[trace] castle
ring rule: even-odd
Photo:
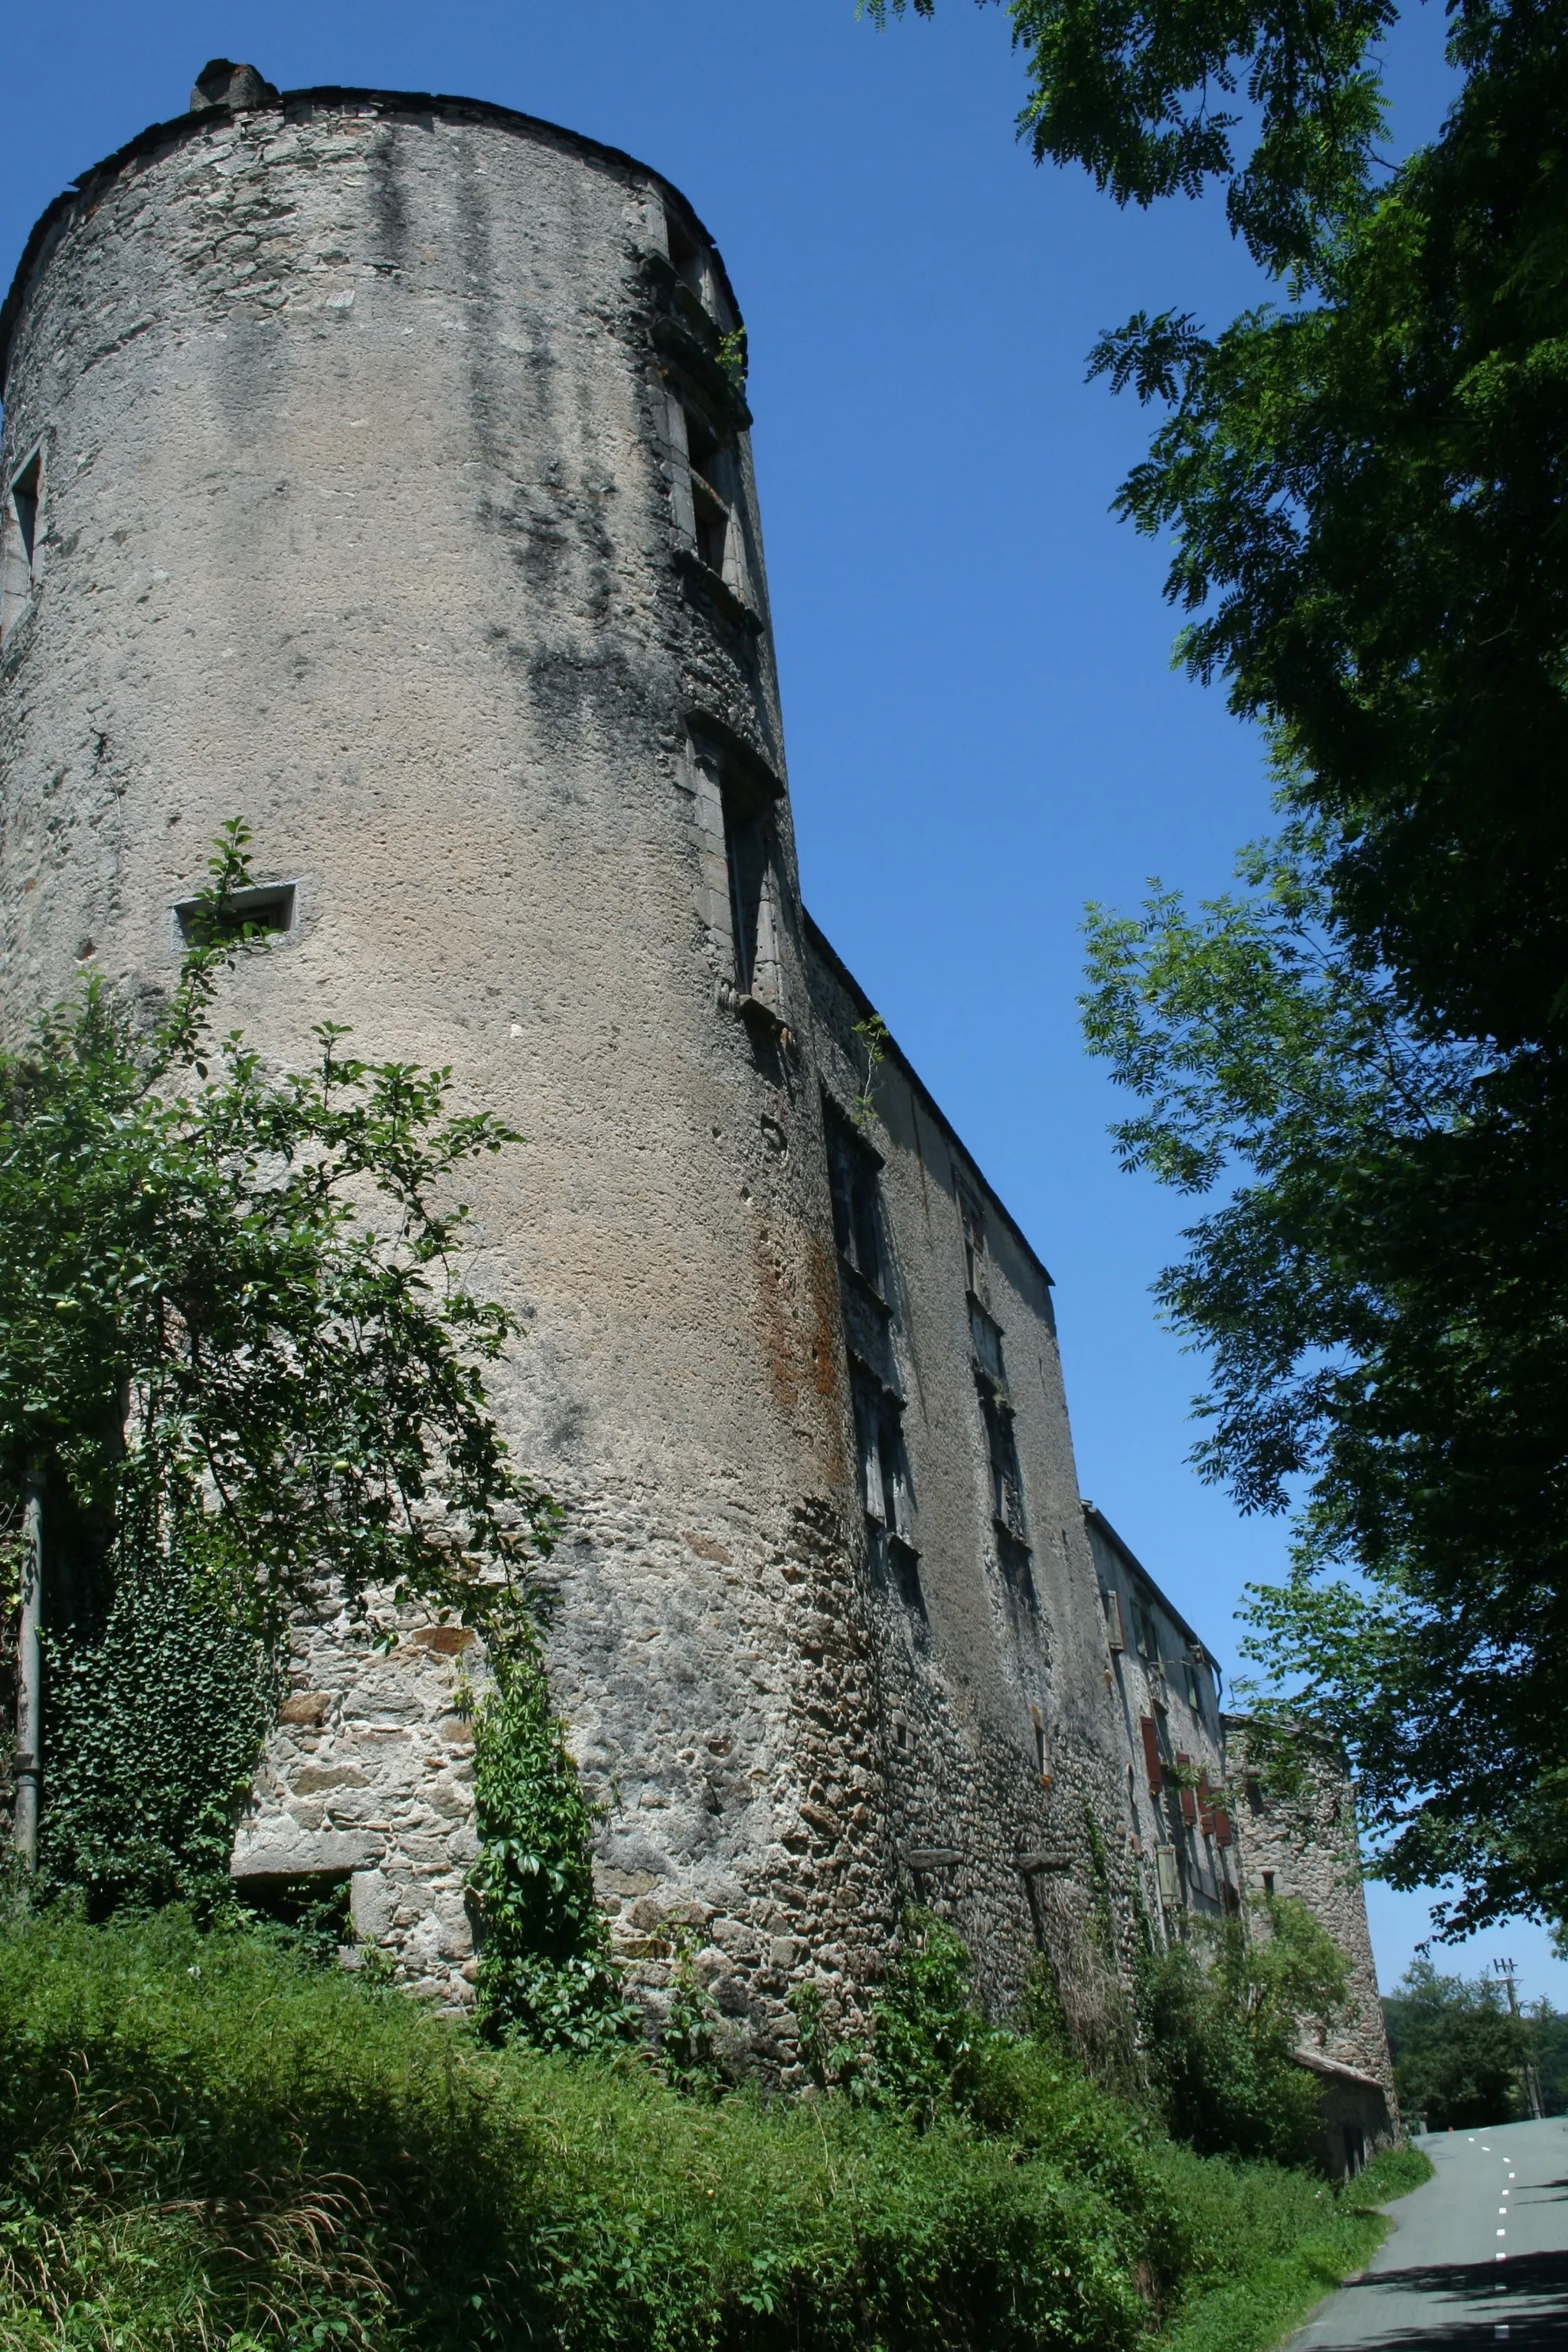
[[[688,1926],[735,2044],[788,2077],[803,1976],[854,2005],[912,1896],[956,1919],[990,2002],[1005,2005],[1043,1947],[1069,1977],[1099,1903],[1174,1931],[1184,1912],[1233,1909],[1268,1878],[1329,1916],[1353,1961],[1361,2013],[1315,2062],[1338,2083],[1347,2132],[1391,2129],[1392,2089],[1360,1896],[1336,1844],[1217,1804],[1228,1733],[1209,1655],[1077,1486],[1047,1271],[800,901],[736,302],[717,248],[676,189],[632,158],[496,105],[341,88],[287,93],[219,60],[191,104],[83,175],[37,223],[0,319],[5,415],[0,598],[0,911],[12,1024],[96,969],[118,988],[166,989],[212,836],[235,812],[249,822],[272,953],[240,969],[225,1008],[269,1057],[299,1060],[314,1021],[349,1019],[366,1054],[452,1066],[465,1102],[492,1108],[526,1139],[474,1175],[475,1283],[518,1312],[526,1333],[491,1396],[518,1458],[567,1506],[551,1674],[585,1782],[605,1808],[596,1882],[632,1979],[657,2005],[675,1922]],[[351,1625],[305,1625],[233,1868],[256,1889],[310,1874],[347,1885],[354,1927],[428,1997],[463,2003],[475,1972],[464,1881],[474,1853],[469,1727],[452,1700],[472,1637],[412,1622],[384,1656]]]

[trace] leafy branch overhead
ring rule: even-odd
[[[1118,204],[1149,205],[1170,194],[1198,195],[1211,181],[1224,185],[1228,220],[1262,266],[1276,271],[1310,267],[1321,233],[1359,208],[1378,160],[1387,114],[1375,68],[1375,47],[1398,16],[1395,0],[1005,0],[1015,45],[1026,58],[1030,88],[1016,124],[1038,162],[1079,163]],[[860,0],[864,13],[879,25],[907,13],[934,16],[936,0]]]
[[[1454,1879],[1456,1929],[1523,1907],[1568,1926],[1568,1751],[1555,1665],[1568,1631],[1568,12],[1555,0],[1454,0],[1447,16],[1458,94],[1438,135],[1396,165],[1383,152],[1378,48],[1397,11],[1388,0],[1012,0],[1007,13],[1029,79],[1020,127],[1038,159],[1082,164],[1120,204],[1222,186],[1231,226],[1285,297],[1209,329],[1173,301],[1102,336],[1089,365],[1155,410],[1152,445],[1119,492],[1117,511],[1170,551],[1167,593],[1184,619],[1177,656],[1266,735],[1284,830],[1242,858],[1239,892],[1192,910],[1159,887],[1138,917],[1090,910],[1087,1035],[1140,1105],[1114,1131],[1122,1163],[1208,1202],[1156,1292],[1174,1327],[1211,1360],[1197,1464],[1248,1508],[1296,1514],[1292,1575],[1253,1597],[1253,1652],[1284,1711],[1348,1748],[1389,1874],[1406,1885]],[[876,19],[903,13],[905,0],[867,0]]]
[[[531,1563],[549,1549],[557,1513],[542,1491],[513,1467],[485,1402],[482,1368],[498,1360],[517,1327],[509,1310],[468,1290],[456,1270],[468,1214],[451,1189],[461,1168],[515,1139],[488,1114],[454,1111],[449,1074],[354,1057],[334,1024],[316,1028],[310,1067],[275,1073],[236,1034],[215,1034],[214,1001],[226,968],[266,946],[235,905],[248,878],[244,825],[226,829],[170,1003],[149,1030],[99,982],[44,1020],[27,1050],[0,1063],[0,1486],[14,1496],[30,1474],[44,1479],[55,1558],[84,1591],[160,1559],[273,1641],[292,1608],[331,1598],[362,1612],[398,1599],[486,1622],[527,1609]]]

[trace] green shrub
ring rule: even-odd
[[[1346,1962],[1327,1934],[1299,1902],[1268,1900],[1249,1934],[1237,1917],[1217,1923],[1205,1952],[1180,1943],[1140,1960],[1140,2003],[1152,2085],[1169,2131],[1204,2154],[1264,2158],[1284,2165],[1305,2164],[1319,2125],[1319,2084],[1293,2059],[1304,2019],[1329,2024],[1346,2009]]]
[[[468,2030],[237,1931],[199,1932],[178,1912],[91,1926],[58,1907],[0,1934],[0,2344],[159,2352],[221,2343],[231,2352],[312,2352],[338,2342],[389,2352],[505,2352],[547,2343],[565,2352],[1132,2352],[1157,2323],[1178,2326],[1306,2236],[1331,2239],[1342,2200],[1307,2174],[1200,2159],[1089,2085],[1060,2053],[994,2034],[973,2084],[972,2113],[935,2102],[922,2126],[842,2095],[769,2104],[753,2091],[700,2105],[670,2090],[646,2058],[572,2057],[484,2042]]]
[[[618,1971],[610,1958],[607,1927],[595,1901],[591,1853],[593,1814],[551,1702],[545,1668],[537,1641],[526,1628],[492,1640],[490,1657],[496,1685],[478,1707],[475,1722],[476,1826],[481,1849],[469,1880],[480,1911],[479,2001],[480,2020],[494,2038],[520,2038],[538,2048],[587,2053],[641,2030],[641,2014],[626,2004]]]

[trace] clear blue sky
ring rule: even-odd
[[[1185,1465],[1200,1369],[1155,1322],[1147,1285],[1177,1246],[1181,1204],[1116,1171],[1104,1131],[1118,1105],[1076,1030],[1083,901],[1132,906],[1152,874],[1200,894],[1226,887],[1235,849],[1270,819],[1258,745],[1210,693],[1171,673],[1161,552],[1109,519],[1108,502],[1146,430],[1136,408],[1082,379],[1095,334],[1136,309],[1178,304],[1217,321],[1258,291],[1214,205],[1121,215],[1079,174],[1037,170],[1011,134],[1024,84],[1000,10],[944,0],[936,21],[876,34],[844,0],[453,0],[446,7],[331,0],[225,5],[61,0],[12,15],[6,32],[7,129],[0,152],[0,280],[7,276],[35,215],[69,177],[150,121],[182,111],[195,72],[214,53],[250,60],[283,88],[332,82],[476,94],[558,121],[633,152],[681,185],[722,247],[750,327],[756,454],[782,672],[793,793],[807,898],[1054,1272],[1080,1482],[1230,1666],[1240,1588],[1281,1564],[1280,1528],[1243,1518]],[[1391,67],[1398,147],[1429,133],[1445,100],[1441,21],[1429,5],[1399,29]],[[1568,1968],[1550,1960],[1541,1931],[1523,1928],[1467,1948],[1461,1965],[1512,1949],[1526,1990],[1568,2005]],[[1424,1904],[1369,1889],[1384,1984],[1394,1981],[1426,1926]]]

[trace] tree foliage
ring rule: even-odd
[[[1139,1965],[1139,2004],[1147,2061],[1156,2098],[1168,2129],[1204,2155],[1227,2154],[1291,2164],[1305,2163],[1321,2122],[1319,2084],[1293,2055],[1314,2026],[1322,2034],[1348,2011],[1346,1961],[1326,1932],[1299,1901],[1269,1898],[1250,1925],[1232,1916],[1216,1923],[1204,1948],[1182,1943],[1142,1955]]]
[[[226,835],[176,991],[150,1029],[99,982],[46,1018],[26,1051],[0,1061],[0,1486],[15,1497],[30,1473],[45,1480],[55,1588],[84,1601],[116,1559],[179,1562],[224,1605],[274,1634],[291,1607],[331,1594],[363,1611],[373,1591],[482,1616],[527,1589],[527,1565],[555,1524],[550,1498],[513,1467],[485,1402],[481,1366],[497,1359],[515,1327],[509,1311],[464,1289],[453,1268],[468,1213],[449,1188],[463,1163],[514,1139],[487,1113],[452,1113],[450,1074],[353,1058],[331,1024],[316,1029],[313,1068],[272,1073],[237,1034],[213,1036],[213,1001],[225,967],[262,944],[233,913],[247,877],[242,825]]]
[[[1379,0],[1013,0],[1010,16],[1032,79],[1022,126],[1041,158],[1079,162],[1121,203],[1223,184],[1232,225],[1286,296],[1211,331],[1174,307],[1104,335],[1090,365],[1157,411],[1152,446],[1120,491],[1119,512],[1171,550],[1167,592],[1186,618],[1178,656],[1265,730],[1285,828],[1242,859],[1243,893],[1189,910],[1158,887],[1139,919],[1091,910],[1088,1037],[1145,1108],[1116,1131],[1123,1164],[1217,1201],[1158,1288],[1173,1322],[1214,1364],[1197,1461],[1252,1510],[1300,1507],[1294,1574],[1255,1600],[1253,1649],[1290,1706],[1348,1748],[1395,1882],[1457,1881],[1456,1930],[1522,1906],[1568,1918],[1568,1751],[1553,1668],[1568,1622],[1568,9],[1562,0],[1456,0],[1449,20],[1460,91],[1438,137],[1394,169],[1380,160],[1376,46],[1394,12]]]
[[[468,1292],[455,1270],[468,1213],[451,1190],[462,1165],[511,1139],[489,1114],[453,1111],[449,1074],[353,1058],[331,1024],[315,1030],[313,1067],[275,1071],[237,1034],[215,1034],[216,998],[226,969],[264,945],[235,907],[247,878],[244,826],[236,823],[220,844],[175,990],[152,1018],[96,982],[42,1020],[25,1049],[0,1059],[0,1523],[15,1532],[26,1484],[44,1492],[46,1628],[45,1865],[107,1900],[157,1901],[205,1887],[267,1719],[268,1659],[294,1610],[344,1606],[364,1616],[409,1601],[497,1632],[529,1622],[531,1562],[552,1540],[555,1506],[511,1464],[486,1402],[482,1376],[515,1329],[508,1311]]]
[[[1401,2107],[1406,2117],[1424,2117],[1427,2128],[1437,2130],[1500,2125],[1518,2119],[1521,2113],[1520,2074],[1528,2053],[1527,2021],[1510,2014],[1498,1982],[1483,1976],[1470,1981],[1439,1974],[1428,1958],[1417,1958],[1384,2006]]]

